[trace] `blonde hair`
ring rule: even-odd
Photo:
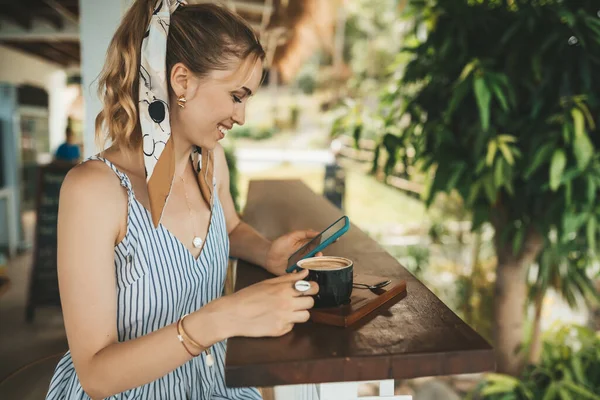
[[[213,4],[182,5],[172,14],[167,43],[166,65],[168,78],[172,67],[180,61],[199,78],[205,77],[213,70],[224,70],[229,68],[233,60],[264,59],[265,53],[254,31],[242,18],[223,7]],[[136,0],[124,16],[120,25],[113,37],[107,52],[106,62],[100,75],[98,93],[103,102],[103,110],[96,116],[95,127],[97,140],[110,140],[114,145],[131,149],[139,148],[142,138],[138,115],[138,93],[141,44],[148,27],[156,0]]]

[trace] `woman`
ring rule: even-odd
[[[297,284],[307,273],[284,274],[287,259],[302,243],[318,234],[313,231],[297,231],[270,242],[237,218],[229,190],[228,172],[222,147],[217,143],[234,124],[243,125],[247,100],[260,85],[264,52],[253,31],[238,17],[216,5],[186,5],[174,0],[137,0],[127,12],[109,47],[106,64],[99,80],[104,106],[96,121],[97,134],[106,131],[112,147],[70,171],[61,188],[58,228],[58,272],[65,325],[70,350],[57,365],[47,399],[117,398],[122,399],[260,399],[256,388],[226,388],[224,378],[225,339],[235,336],[259,337],[284,335],[297,323],[305,322],[313,302],[311,295],[319,292],[315,284],[303,293]],[[262,266],[278,276],[222,298],[222,294],[229,254]]]

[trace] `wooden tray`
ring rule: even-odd
[[[350,326],[384,304],[390,302],[390,304],[400,300],[406,296],[406,281],[399,279],[392,279],[391,283],[383,288],[374,290],[370,290],[365,288],[353,288],[351,299],[349,304],[338,307],[310,309],[311,321],[318,323],[346,327]],[[363,274],[356,274],[354,277],[354,283],[363,283],[371,285],[390,279],[385,277]]]

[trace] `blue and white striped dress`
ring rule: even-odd
[[[162,225],[154,229],[149,211],[136,200],[129,178],[121,172],[108,160],[96,156],[89,159],[105,162],[115,173],[128,194],[127,232],[123,240],[116,246],[114,255],[117,283],[117,318],[118,340],[122,342],[143,336],[175,322],[183,315],[194,311],[222,295],[228,262],[229,242],[223,210],[215,189],[209,230],[201,253],[196,260],[186,247]],[[204,353],[188,362],[161,378],[145,385],[110,397],[112,399],[239,399],[250,400],[262,398],[256,388],[229,388],[225,385],[224,370],[226,342],[218,342],[212,348],[215,364],[211,367],[206,366]],[[70,351],[58,362],[46,399],[90,399],[83,390],[75,371]]]

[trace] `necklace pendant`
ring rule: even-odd
[[[212,355],[213,354],[207,354],[206,359],[206,363],[208,367],[212,367],[214,364],[214,359]]]
[[[193,241],[193,245],[195,248],[199,248],[201,247],[203,242],[201,238],[199,237],[194,237]]]

